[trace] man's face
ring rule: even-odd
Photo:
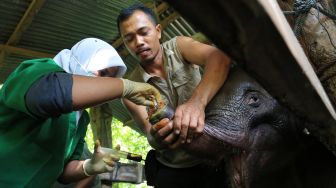
[[[135,11],[128,19],[120,23],[120,29],[121,35],[126,46],[131,53],[135,56],[143,63],[150,62],[154,60],[160,49],[161,28],[159,24],[155,26],[151,20],[144,12],[140,11]]]

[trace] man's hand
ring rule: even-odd
[[[89,176],[98,174],[106,172],[111,172],[114,168],[115,163],[119,160],[118,156],[116,156],[106,153],[104,153],[101,149],[99,141],[96,141],[94,149],[94,151],[92,159],[87,159],[83,164],[83,170],[85,175]]]
[[[198,136],[202,133],[204,128],[205,110],[205,106],[200,103],[199,101],[194,100],[190,100],[185,103],[177,107],[174,118],[174,131],[175,135],[179,135],[179,137],[178,142],[182,143],[182,144],[186,142],[189,143],[191,142],[193,138]]]
[[[156,145],[156,149],[170,148],[172,149],[177,147],[181,144],[177,142],[176,142],[178,138],[178,135],[175,135],[173,131],[173,121],[171,121],[167,118],[164,118],[154,125],[151,126],[150,131],[149,131],[151,136],[154,140]]]
[[[161,101],[161,96],[158,90],[149,84],[145,83],[136,82],[125,79],[121,79],[123,82],[123,90],[122,97],[129,99],[131,101],[136,104],[141,105],[153,107],[155,105],[155,101]]]

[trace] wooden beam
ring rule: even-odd
[[[166,3],[164,2],[160,4],[156,9],[158,15],[160,15],[161,14],[169,8],[169,5]]]
[[[39,10],[43,5],[45,1],[46,0],[33,0],[25,12],[23,16],[17,25],[14,31],[11,35],[6,43],[6,45],[16,45],[20,40],[22,36],[22,35],[32,22],[32,21]],[[3,62],[4,62],[5,56],[9,54],[6,54],[3,50],[1,51],[0,52],[0,63]]]
[[[55,56],[52,54],[41,52],[39,52],[22,48],[14,47],[15,46],[4,45],[0,44],[0,51],[2,52],[15,54],[24,56],[28,57],[39,58],[45,57],[46,58],[48,57],[51,58]]]
[[[113,116],[113,111],[108,103],[104,103],[104,104],[90,108],[90,119],[91,127],[93,135],[93,141],[99,140],[101,145],[101,146],[105,147],[112,148],[112,129],[111,125]]]
[[[177,12],[174,12],[167,17],[161,22],[160,23],[163,29],[165,28],[172,22],[180,16]]]
[[[29,27],[32,22],[32,21],[37,14],[39,10],[43,5],[45,1],[46,0],[33,0],[28,7],[20,21],[17,25],[14,31],[11,35],[9,39],[6,44],[9,45],[14,45],[18,43],[21,38],[21,37],[25,30]]]

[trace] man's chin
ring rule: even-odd
[[[142,65],[151,64],[153,62],[153,58],[147,57],[145,58],[137,57],[139,61],[140,61]]]

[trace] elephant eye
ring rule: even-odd
[[[253,107],[259,107],[260,105],[260,99],[258,95],[254,93],[255,94],[252,94],[247,97],[246,104],[247,104]]]

